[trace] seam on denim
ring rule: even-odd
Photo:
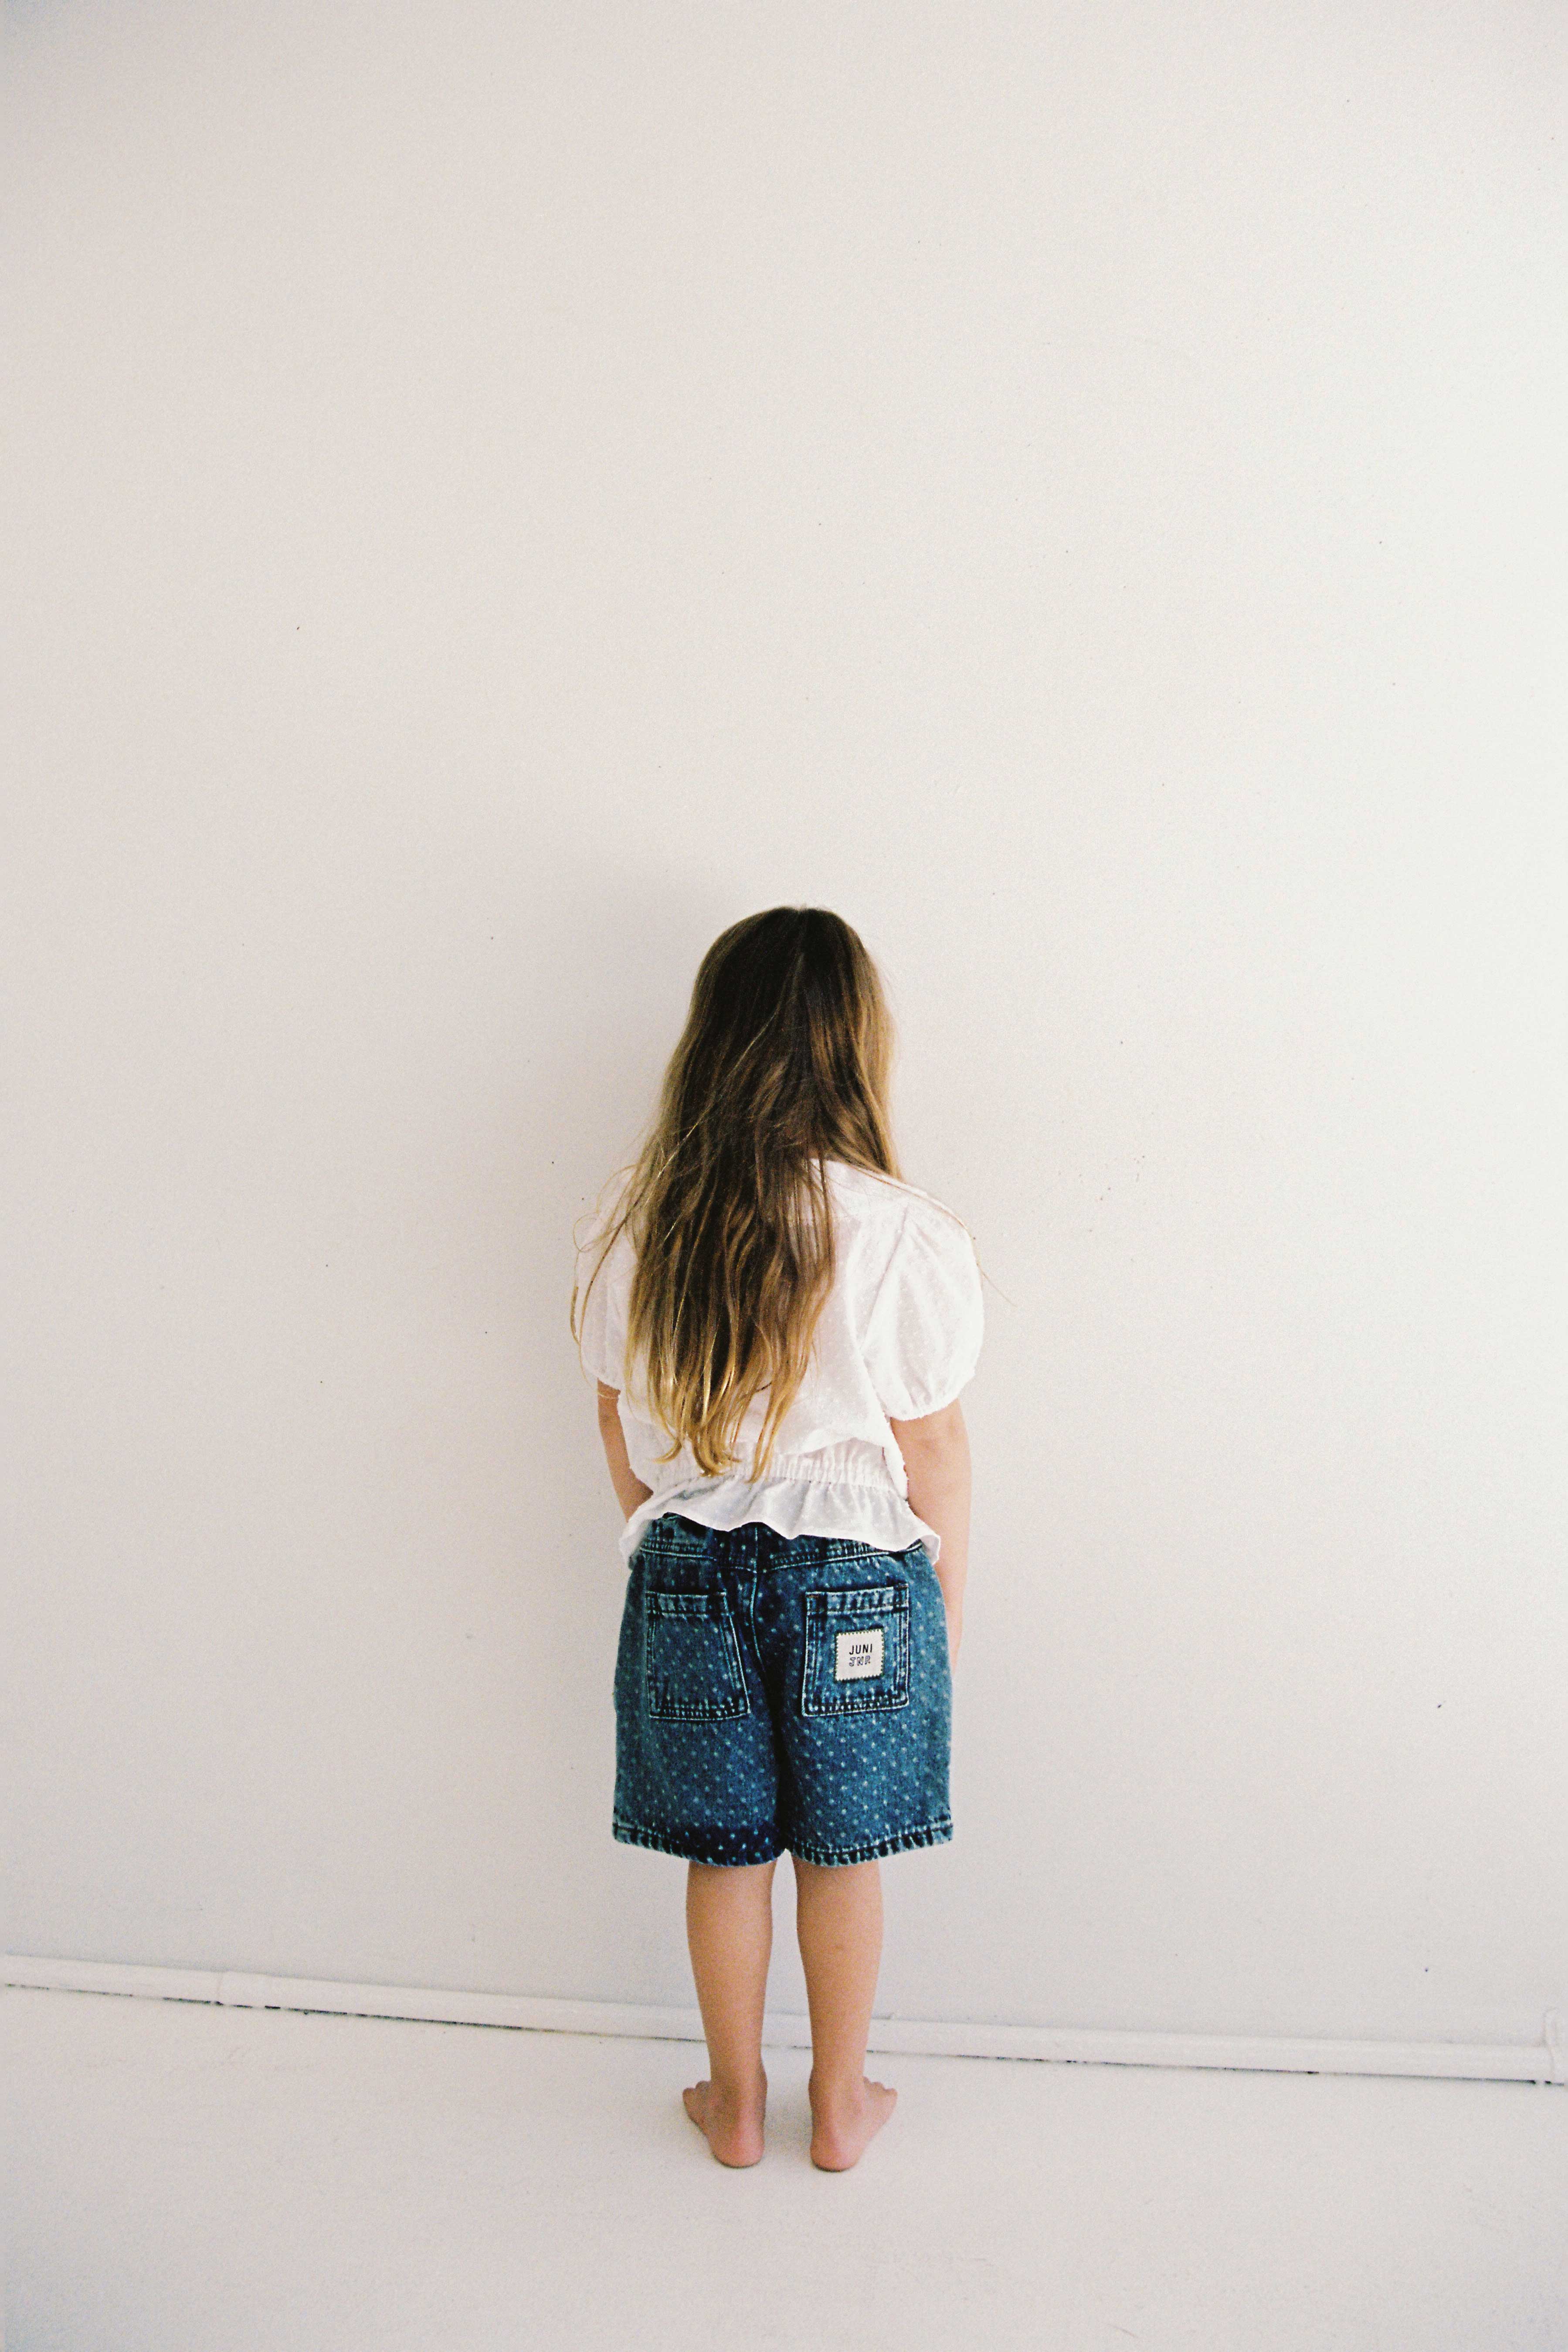
[[[646,1711],[649,1722],[701,1723],[723,1723],[742,1721],[753,1711],[747,1706],[737,1705],[721,1709],[686,1707],[659,1709],[650,1704]]]
[[[816,1618],[837,1615],[911,1613],[910,1589],[906,1581],[895,1580],[890,1583],[868,1583],[860,1585],[805,1588],[803,1596],[808,1603],[826,1604],[813,1611]],[[834,1608],[825,1605],[831,1602],[854,1602],[857,1606]]]
[[[615,1815],[612,1823],[613,1836],[618,1841],[668,1853],[678,1858],[697,1861],[708,1866],[724,1866],[709,1861],[709,1856],[691,1853],[687,1846],[677,1843],[673,1836],[636,1826]],[[786,1850],[781,1845],[773,1853],[757,1857],[758,1862],[775,1860]],[[737,1866],[755,1866],[748,1863]]]
[[[831,1721],[846,1717],[900,1711],[912,1705],[912,1693],[907,1689],[900,1693],[878,1694],[868,1697],[837,1699],[815,1706],[803,1705],[800,1719],[806,1722]]]
[[[952,1840],[952,1822],[950,1815],[939,1822],[885,1839],[846,1847],[816,1848],[791,1843],[789,1850],[804,1860],[823,1866],[846,1864]]]

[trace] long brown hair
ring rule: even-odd
[[[619,1196],[582,1303],[623,1229],[630,1233],[637,1258],[628,1302],[623,1385],[643,1350],[648,1412],[673,1441],[660,1460],[670,1461],[686,1443],[705,1475],[733,1469],[740,1423],[764,1385],[770,1399],[748,1476],[757,1480],[770,1461],[778,1428],[808,1369],[813,1334],[835,1278],[834,1233],[823,1161],[835,1159],[901,1181],[888,1109],[894,1031],[879,973],[858,934],[838,916],[825,908],[782,906],[742,918],[712,941],[696,973],[686,1025],[664,1074],[658,1108]],[[581,1319],[574,1281],[569,1321],[581,1350]]]

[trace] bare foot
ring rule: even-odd
[[[760,2070],[755,2089],[742,2099],[706,2079],[682,2092],[686,2111],[709,2139],[711,2152],[719,2162],[736,2168],[758,2163],[763,2154],[763,2123],[767,2088],[766,2074]]]
[[[890,2116],[899,2095],[894,2088],[863,2078],[858,2090],[819,2100],[808,2080],[814,2125],[810,2153],[813,2163],[820,2168],[835,2171],[847,2170],[857,2163],[868,2142]]]

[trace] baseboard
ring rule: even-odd
[[[879,2054],[941,2055],[1025,2061],[1550,2083],[1568,2083],[1568,2054],[1558,2011],[1548,2012],[1540,2043],[1387,2042],[1077,2029],[873,2017],[868,2048]],[[698,2011],[422,1988],[376,1986],[247,1973],[5,1955],[0,1981],[10,1987],[120,1994],[297,2011],[701,2042],[703,2036]],[[809,2022],[803,2015],[768,2011],[763,2037],[767,2047],[809,2048]]]

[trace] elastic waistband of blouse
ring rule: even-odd
[[[727,1565],[744,1567],[759,1566],[784,1552],[797,1550],[815,1562],[876,1555],[895,1558],[916,1548],[921,1538],[890,1549],[866,1537],[804,1531],[790,1537],[762,1519],[749,1519],[727,1528],[692,1519],[677,1511],[666,1511],[649,1520],[640,1535],[638,1548],[668,1553],[712,1548]]]

